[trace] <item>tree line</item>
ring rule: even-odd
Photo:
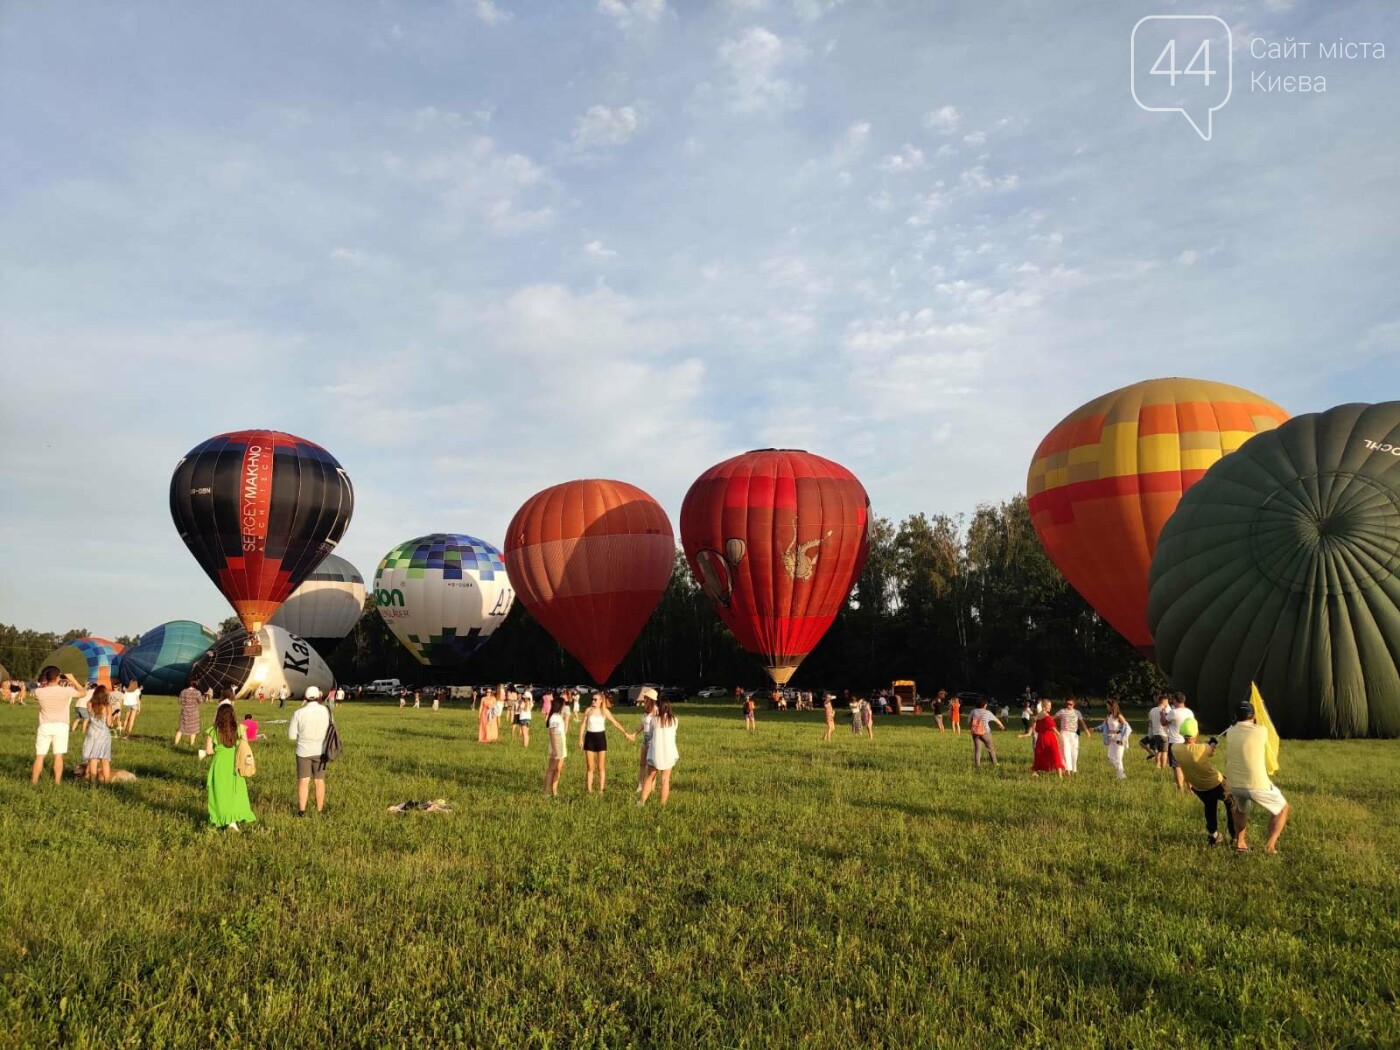
[[[803,663],[791,682],[795,688],[867,691],[900,679],[914,679],[921,692],[967,689],[1009,699],[1029,687],[1044,695],[1111,695],[1138,701],[1165,685],[1160,673],[1099,617],[1067,583],[1045,555],[1032,526],[1024,496],[978,507],[971,516],[914,514],[897,523],[878,516],[872,525],[870,554],[859,581],[825,638]],[[590,681],[584,669],[546,633],[519,601],[493,637],[460,669],[425,669],[394,639],[370,600],[354,630],[333,650],[323,654],[340,681],[355,683],[393,676],[412,684],[466,684],[503,681],[578,684]],[[687,687],[766,685],[759,658],[742,650],[710,606],[678,551],[669,587],[633,649],[614,673],[610,684],[649,682]],[[16,675],[33,676],[39,661],[58,644],[86,632],[45,635],[0,625],[0,661]],[[232,617],[221,628],[237,628]]]

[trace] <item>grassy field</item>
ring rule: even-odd
[[[1286,743],[1279,782],[1296,811],[1277,858],[1206,849],[1198,802],[1178,795],[1134,753],[1127,783],[1114,783],[1099,744],[1086,740],[1077,781],[1031,780],[1028,741],[998,733],[1003,767],[973,771],[968,737],[938,736],[928,716],[878,719],[873,742],[840,727],[832,744],[818,742],[820,715],[764,714],[750,736],[732,708],[682,706],[675,790],[669,808],[635,806],[635,750],[613,736],[613,781],[605,798],[584,796],[582,756],[571,751],[559,800],[540,796],[544,743],[476,745],[474,713],[347,703],[337,712],[347,752],[332,770],[327,815],[292,816],[293,761],[283,726],[267,726],[251,794],[260,823],[239,835],[207,828],[201,763],[169,742],[177,719],[173,700],[148,698],[135,740],[116,742],[116,765],[139,774],[137,783],[99,787],[27,783],[35,708],[0,708],[0,1044],[71,1047],[250,1046],[753,1047],[1333,1047],[1400,1046],[1400,747],[1392,742]],[[453,815],[386,815],[390,803],[443,796],[455,805]]]

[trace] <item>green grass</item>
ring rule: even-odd
[[[613,780],[606,798],[584,796],[582,755],[570,753],[560,800],[540,797],[544,746],[476,745],[474,713],[347,703],[337,713],[347,751],[331,772],[328,815],[292,817],[293,762],[283,726],[268,726],[251,795],[261,823],[238,836],[206,828],[202,764],[173,745],[174,701],[149,697],[134,741],[116,741],[116,765],[139,774],[136,784],[28,786],[35,708],[0,708],[0,1045],[82,1047],[228,1045],[591,1047],[639,1046],[926,1047],[1400,1046],[1400,748],[1388,742],[1286,743],[1279,782],[1295,809],[1278,858],[1206,849],[1198,802],[1178,795],[1133,752],[1126,784],[1113,783],[1100,745],[1086,740],[1077,782],[1029,779],[1029,741],[998,733],[1003,768],[973,772],[968,737],[937,736],[928,716],[878,719],[874,742],[839,727],[833,743],[818,743],[820,715],[761,713],[758,732],[747,736],[733,707],[681,707],[680,761],[669,808],[634,805],[635,750],[613,736]],[[395,801],[447,796],[454,815],[385,814]]]

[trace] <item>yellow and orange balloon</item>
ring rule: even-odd
[[[1154,644],[1146,619],[1149,571],[1161,529],[1176,508],[1183,492],[1202,477],[1211,465],[1257,433],[1275,428],[1290,417],[1281,407],[1252,392],[1226,384],[1186,378],[1163,378],[1132,384],[1092,400],[1065,417],[1040,443],[1028,474],[1027,494],[1032,521],[1045,551],[1067,580],[1108,623],[1150,659]]]

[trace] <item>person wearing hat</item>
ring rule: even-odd
[[[1199,723],[1193,715],[1179,723],[1177,727],[1183,739],[1181,743],[1171,745],[1171,753],[1174,765],[1196,796],[1203,804],[1208,843],[1215,846],[1223,840],[1218,828],[1218,807],[1224,803],[1227,827],[1232,837],[1236,834],[1234,817],[1226,780],[1211,761],[1216,749],[1216,741],[1199,742]]]
[[[638,702],[643,706],[644,712],[638,734],[641,742],[639,764],[639,772],[636,793],[641,794],[645,785],[647,770],[647,756],[651,745],[658,695],[655,689],[645,686],[638,695]]]
[[[330,725],[331,715],[321,700],[321,690],[312,685],[305,690],[305,703],[293,714],[288,727],[288,737],[295,745],[298,784],[297,791],[297,816],[304,816],[311,782],[315,782],[316,812],[323,812],[325,803],[325,778],[326,764],[323,760],[325,741]]]
[[[1273,855],[1290,813],[1290,806],[1271,780],[1267,768],[1268,728],[1256,722],[1254,705],[1246,700],[1238,705],[1236,723],[1224,734],[1227,745],[1226,776],[1234,809],[1235,848],[1237,852],[1248,852],[1246,838],[1248,814],[1254,803],[1271,814],[1264,851]]]

